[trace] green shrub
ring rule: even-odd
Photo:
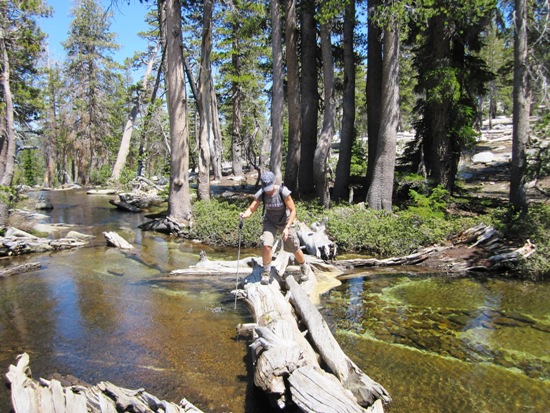
[[[237,246],[239,242],[239,213],[245,210],[251,202],[250,199],[230,200],[213,198],[209,201],[195,201],[192,206],[193,224],[188,237],[198,239],[211,245],[222,246]],[[261,211],[257,211],[252,217],[244,220],[241,235],[241,246],[246,247],[255,247],[259,245],[259,238],[261,234]]]
[[[502,208],[494,211],[493,218],[495,227],[503,233],[505,237],[515,245],[520,246],[529,240],[536,246],[537,250],[534,254],[512,266],[510,268],[514,273],[522,275],[527,278],[539,280],[550,278],[550,237],[547,236],[550,231],[550,206],[542,204],[531,204],[527,214],[523,215],[516,212],[509,208],[506,209]]]

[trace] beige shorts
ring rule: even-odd
[[[263,233],[261,237],[262,245],[272,247],[274,246],[277,235],[277,231],[283,232],[285,226],[276,226],[272,223],[266,220],[263,226]],[[300,249],[299,240],[293,225],[289,228],[289,233],[287,239],[283,241],[284,251],[291,253],[294,253]]]

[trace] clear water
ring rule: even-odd
[[[366,372],[385,387],[393,397],[393,402],[385,408],[387,412],[536,412],[550,412],[550,295],[550,284],[493,279],[451,278],[393,274],[351,279],[324,297],[327,317],[333,321],[338,340],[346,353]]]
[[[207,246],[137,229],[145,219],[143,215],[117,211],[108,201],[112,196],[87,195],[82,191],[54,191],[45,193],[54,205],[47,221],[75,225],[72,229],[97,236],[86,248],[0,260],[0,265],[40,261],[41,270],[0,279],[0,370],[3,375],[21,352],[29,352],[33,377],[47,377],[55,373],[74,376],[91,384],[106,380],[131,389],[142,388],[160,398],[177,402],[184,396],[206,412],[271,412],[263,395],[254,388],[247,341],[236,336],[236,325],[252,321],[247,307],[239,302],[235,310],[231,291],[236,283],[233,276],[194,278],[178,282],[168,282],[158,279],[173,269],[185,268],[197,262],[202,249],[212,258],[236,259],[236,251],[216,251]],[[548,412],[550,404],[550,285],[493,279],[439,278],[409,274],[371,274],[347,280],[323,297],[324,312],[345,352],[366,372],[390,392],[394,402],[384,408],[388,412]],[[106,246],[102,231],[116,231],[135,247],[135,251],[125,252]],[[10,411],[9,392],[3,385],[0,389],[0,412]],[[54,236],[64,236],[69,229],[60,229]]]

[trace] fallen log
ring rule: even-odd
[[[365,267],[392,266],[409,265],[417,264],[425,260],[429,257],[445,249],[445,247],[434,246],[432,247],[425,248],[419,251],[405,256],[382,259],[373,258],[363,259],[359,258],[357,259],[341,260],[334,262],[335,266],[343,268],[354,267],[352,268]]]
[[[18,356],[17,365],[9,365],[9,370],[5,376],[11,388],[11,400],[14,413],[115,413],[120,412],[147,413],[199,413],[203,412],[184,398],[177,404],[159,399],[141,389],[131,390],[119,387],[109,382],[101,382],[94,386],[84,384],[70,385],[64,385],[57,379],[48,380],[40,378],[38,381],[32,378],[29,363],[29,357],[26,352]]]
[[[318,343],[325,351],[325,357],[331,358],[323,341],[310,343],[305,335],[313,338],[318,335],[300,331],[296,313],[300,311],[291,305],[294,301],[290,292],[290,302],[283,294],[280,287],[283,282],[279,273],[284,275],[291,255],[281,251],[274,262],[271,281],[267,286],[259,283],[261,267],[257,264],[250,275],[243,281],[243,288],[233,292],[248,304],[256,324],[253,330],[252,354],[255,367],[254,384],[266,392],[272,404],[281,409],[295,405],[303,412],[383,412],[381,402],[391,400],[386,391],[360,371],[343,353],[332,335],[332,350],[340,352],[337,361],[326,363],[330,368],[339,367],[330,372],[321,368],[316,350]],[[286,283],[293,286],[301,301],[308,301],[317,284],[316,278],[312,272],[308,281],[299,285],[291,275],[286,275]],[[308,305],[302,303],[302,309],[314,307],[312,303]],[[319,334],[328,332],[328,327]]]
[[[315,305],[311,301],[306,293],[293,277],[287,277],[285,281],[289,289],[290,301],[302,321],[307,327],[311,340],[325,363],[345,387],[353,393],[359,404],[369,406],[379,399],[386,403],[390,402],[391,398],[386,390],[360,370],[360,368],[347,357],[332,334],[327,324]]]
[[[115,232],[109,232],[105,231],[107,232],[103,232],[103,234],[106,239],[108,245],[121,249],[126,250],[132,250],[134,247],[118,234]]]
[[[37,262],[33,263],[27,263],[20,265],[10,267],[0,270],[0,278],[7,278],[7,277],[26,272],[33,271],[37,270],[41,268],[41,264]]]
[[[20,230],[10,227],[6,232],[6,236],[0,238],[0,256],[11,256],[39,252],[43,252],[68,249],[84,246],[87,242],[78,238],[68,237],[57,239],[40,238],[32,235]]]

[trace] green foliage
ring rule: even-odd
[[[530,138],[529,146],[531,150],[528,153],[528,169],[527,174],[530,179],[539,179],[550,176],[550,146],[548,143],[548,138],[550,135],[550,113],[547,113],[546,115],[537,121],[533,128],[533,132]]]
[[[91,184],[94,185],[105,186],[111,176],[112,172],[112,167],[108,165],[103,165],[98,169],[93,170],[89,179]]]
[[[511,240],[516,244],[522,245],[529,240],[536,246],[536,252],[527,259],[524,259],[511,267],[514,273],[534,280],[547,279],[550,277],[550,238],[548,235],[550,232],[550,206],[543,204],[531,204],[527,213],[523,214],[516,212],[511,208],[494,210],[493,217],[495,227],[503,233],[507,239]]]
[[[414,190],[410,189],[410,195],[413,200],[414,205],[409,206],[408,211],[413,214],[427,218],[433,217],[440,218],[444,218],[449,192],[441,186],[437,186],[436,188],[433,188],[431,194],[427,195],[421,194]]]
[[[0,198],[1,202],[11,208],[14,204],[16,202],[17,196],[17,192],[15,188],[16,187],[0,185]]]
[[[250,205],[250,199],[233,200],[219,199],[215,198],[208,201],[198,201],[192,204],[192,212],[194,219],[194,223],[190,231],[188,236],[216,246],[237,246],[239,239],[239,213],[245,210]],[[251,217],[244,220],[241,236],[241,247],[254,247],[259,246],[259,240],[262,228],[261,211],[257,211]]]
[[[350,169],[350,176],[365,176],[367,169],[367,152],[366,143],[360,140],[356,139],[353,144],[352,149],[352,153]]]

